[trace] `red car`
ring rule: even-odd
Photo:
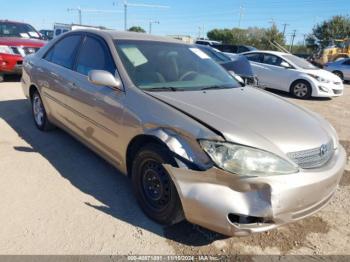
[[[22,74],[22,67],[23,57],[30,54],[34,53],[47,43],[42,40],[41,36],[31,25],[23,23],[15,22],[4,20],[0,20],[0,82],[3,80],[3,76],[7,74]]]

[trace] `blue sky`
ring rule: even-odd
[[[282,31],[284,22],[288,24],[286,32],[288,42],[293,29],[297,32],[297,41],[302,41],[304,34],[310,32],[314,24],[337,14],[350,15],[350,0],[296,0],[292,1],[286,0],[219,0],[213,1],[187,0],[127,0],[131,4],[152,4],[165,5],[170,8],[160,8],[128,7],[128,26],[139,25],[148,30],[150,20],[157,20],[161,24],[153,24],[152,32],[159,35],[180,34],[198,36],[200,31],[205,32],[214,28],[228,28],[237,27],[239,23],[240,6],[243,10],[241,24],[241,28],[256,26],[261,27],[270,27],[273,20]],[[42,0],[10,1],[1,0],[1,18],[29,22],[38,29],[52,28],[54,22],[61,22],[65,23],[78,22],[78,16],[76,12],[68,12],[66,8],[75,8],[79,6],[82,8],[115,11],[115,13],[95,13],[83,12],[83,24],[100,25],[115,29],[123,29],[123,0],[60,0],[56,1]]]

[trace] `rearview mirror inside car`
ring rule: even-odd
[[[122,85],[120,79],[116,79],[110,72],[102,70],[91,70],[88,75],[88,80],[93,84],[100,86],[106,86],[118,89],[121,89]]]

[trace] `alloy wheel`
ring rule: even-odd
[[[294,87],[293,91],[295,95],[296,96],[300,98],[303,98],[307,96],[308,92],[308,87],[305,83],[299,82],[301,83],[297,83]]]

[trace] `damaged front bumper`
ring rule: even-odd
[[[174,181],[181,200],[186,219],[190,222],[229,236],[250,234],[269,230],[281,225],[301,219],[316,212],[328,203],[335,191],[343,173],[346,162],[346,155],[344,149],[339,145],[332,159],[324,166],[316,169],[302,170],[297,174],[262,177],[247,177],[235,175],[215,167],[209,169],[205,171],[198,171],[182,168],[178,168],[167,165],[165,167]]]

